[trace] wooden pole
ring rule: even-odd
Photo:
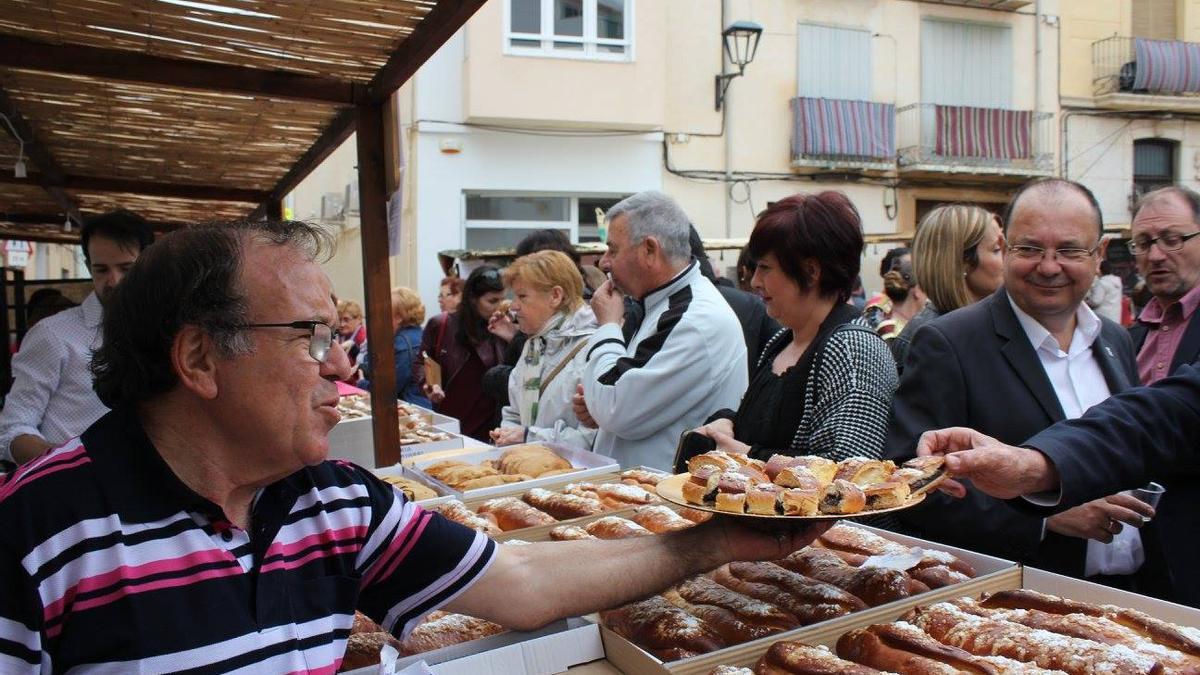
[[[392,347],[393,339],[390,284],[384,130],[385,119],[383,106],[379,104],[364,104],[356,107],[355,117],[360,204],[360,219],[365,305],[372,376],[371,381],[374,451],[376,466],[386,466],[400,461],[398,417],[396,408],[395,355]]]
[[[269,220],[279,221],[283,220],[283,203],[281,199],[276,199],[272,198],[263,203],[263,207],[265,211],[266,217]]]

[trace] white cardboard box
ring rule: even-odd
[[[329,458],[334,459],[343,459],[367,468],[377,468],[374,453],[374,443],[371,417],[364,417],[340,422],[329,432]],[[419,444],[401,446],[401,458],[414,457],[429,453],[450,450],[460,450],[478,445],[477,441],[459,435],[451,431],[441,430],[451,435],[449,439]]]

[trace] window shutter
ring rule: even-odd
[[[933,20],[926,19],[921,25],[922,65],[921,75],[922,102],[949,105],[960,105],[993,108],[1011,108],[1012,92],[1012,53],[1011,30],[1006,26]]]
[[[1176,21],[1176,0],[1133,0],[1132,7],[1132,21],[1133,37],[1167,40],[1177,40]]]
[[[798,92],[800,97],[838,99],[867,101],[871,99],[871,33],[865,29],[845,28],[801,23],[798,27]]]

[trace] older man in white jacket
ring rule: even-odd
[[[623,466],[643,465],[669,470],[680,434],[703,423],[712,412],[722,408],[736,408],[747,386],[744,337],[735,314],[713,285],[701,275],[689,248],[689,219],[675,201],[662,193],[650,191],[630,196],[608,211],[608,250],[599,265],[611,277],[593,296],[592,305],[599,328],[588,342],[580,395],[576,395],[576,412],[583,421],[593,420],[599,428],[594,451],[611,456]],[[634,297],[644,304],[646,318],[627,344],[620,325],[624,312],[623,295]]]

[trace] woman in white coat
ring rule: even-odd
[[[583,300],[584,283],[577,266],[566,254],[546,249],[516,259],[503,273],[505,283],[514,295],[511,308],[519,329],[529,337],[509,379],[509,404],[502,408],[501,426],[491,432],[492,441],[498,446],[534,441],[555,442],[590,451],[597,430],[582,426],[572,410],[572,399],[586,362],[585,344],[598,327],[592,310]]]

